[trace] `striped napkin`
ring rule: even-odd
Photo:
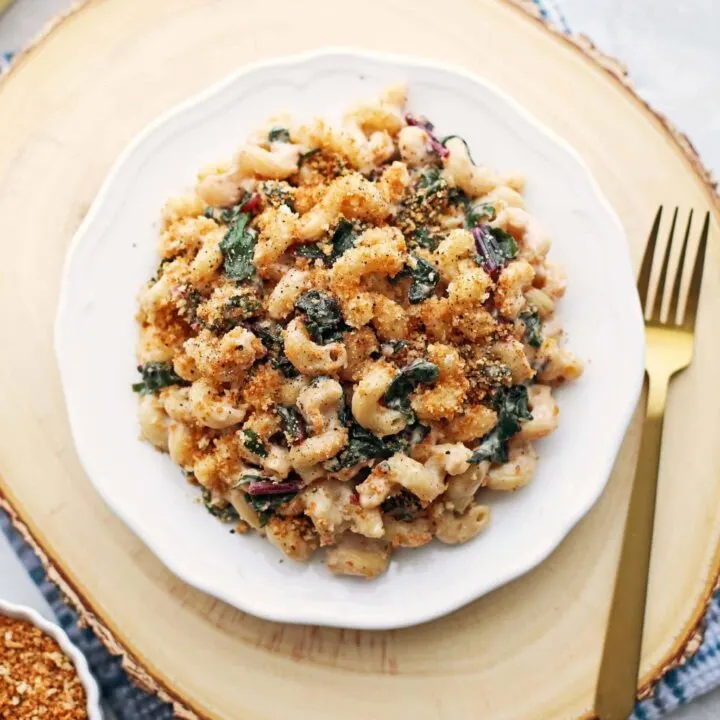
[[[86,656],[100,687],[106,705],[111,708],[120,720],[168,720],[173,717],[171,706],[134,686],[122,668],[120,658],[110,655],[94,634],[78,625],[78,616],[65,602],[58,589],[49,581],[39,560],[11,525],[8,517],[0,510],[0,528],[8,537],[12,546],[56,615],[60,624],[74,643]],[[667,672],[655,689],[653,696],[637,704],[632,720],[653,720],[720,685],[720,590],[714,597],[703,620],[704,640],[695,654],[683,665]],[[532,0],[544,21],[569,34],[570,29],[554,0]],[[9,67],[13,53],[0,51],[0,74]]]

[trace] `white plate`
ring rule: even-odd
[[[416,59],[345,50],[330,50],[249,66],[160,118],[138,136],[119,158],[75,238],[67,260],[56,327],[56,347],[73,436],[82,464],[102,497],[170,569],[187,582],[249,613],[279,621],[374,629],[408,626],[435,618],[456,609],[535,567],[554,550],[602,492],[639,394],[643,373],[643,325],[622,226],[582,161],[566,143],[534,120],[520,105],[484,81],[464,71]],[[166,199],[193,185],[199,167],[229,157],[248,132],[270,115],[286,110],[303,119],[318,114],[334,116],[358,98],[370,97],[393,80],[410,83],[410,110],[430,116],[441,134],[457,133],[467,139],[475,158],[502,171],[521,170],[527,174],[527,204],[555,238],[551,258],[566,265],[570,288],[559,309],[573,350],[588,363],[582,379],[557,393],[562,416],[559,431],[538,445],[539,469],[530,486],[515,494],[488,496],[494,512],[490,528],[475,540],[456,548],[434,543],[420,550],[397,553],[388,573],[373,582],[334,578],[319,561],[305,566],[281,560],[279,552],[259,537],[233,535],[193,500],[196,494],[169,459],[139,440],[133,392],[136,294],[155,269],[159,211]]]
[[[37,627],[56,641],[61,649],[74,665],[85,691],[86,697],[87,709],[89,720],[102,720],[102,713],[100,707],[100,698],[98,686],[90,671],[86,658],[75,645],[73,645],[66,633],[57,625],[45,619],[34,609],[0,600],[0,614],[11,618],[25,620]]]

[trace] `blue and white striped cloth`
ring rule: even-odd
[[[91,630],[78,627],[76,613],[67,606],[57,588],[49,581],[39,560],[11,525],[6,515],[0,511],[0,529],[6,534],[19,557],[57,616],[59,622],[75,644],[86,656],[100,687],[105,702],[115,713],[120,720],[165,720],[173,717],[172,709],[168,704],[134,686],[122,668],[120,658],[110,655]],[[653,697],[637,705],[632,720],[653,720],[720,685],[720,591],[714,596],[704,620],[704,641],[693,657],[683,665],[666,673],[656,688]],[[565,32],[571,32],[564,18],[553,0],[533,0],[544,20]],[[9,66],[13,53],[0,53],[0,74]]]

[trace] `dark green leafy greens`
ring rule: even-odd
[[[332,243],[332,251],[329,258],[331,265],[348,250],[354,246],[357,235],[353,226],[349,221],[343,218],[338,224],[333,234]]]
[[[267,181],[262,184],[262,193],[269,205],[276,208],[281,205],[285,205],[294,211],[294,205],[293,188],[288,183],[277,181]]]
[[[291,407],[277,406],[276,411],[281,420],[284,434],[288,445],[293,445],[303,440],[307,434],[304,420],[300,414],[296,409]]]
[[[297,245],[294,252],[300,256],[309,259],[318,259],[325,260],[327,257],[320,247],[316,244]]]
[[[164,271],[165,265],[173,261],[175,257],[169,258],[162,258],[159,264],[153,277],[152,276],[149,283],[155,283],[161,278]]]
[[[246,472],[232,485],[233,489],[236,489],[243,486],[249,485],[250,483],[267,480],[267,478],[259,474]]]
[[[259,196],[245,191],[239,202],[234,206],[227,208],[222,208],[206,207],[203,213],[205,217],[213,219],[217,222],[230,226],[234,224],[238,219],[240,215],[246,212],[251,213],[259,205]]]
[[[486,223],[494,219],[495,215],[495,209],[493,205],[488,203],[475,203],[466,205],[465,218],[465,224],[466,228],[471,229],[482,223]]]
[[[265,526],[272,516],[276,513],[277,509],[293,499],[297,493],[293,493],[261,495],[251,495],[247,494],[245,498],[249,506],[257,513],[261,526]]]
[[[385,342],[381,345],[381,352],[386,357],[390,357],[397,354],[409,346],[408,341],[400,339],[401,340],[392,340]]]
[[[321,148],[314,148],[306,152],[300,154],[298,164],[298,168],[305,162],[310,159],[318,153],[320,152]]]
[[[296,302],[296,306],[304,315],[304,324],[314,342],[323,345],[341,340],[344,333],[348,328],[344,322],[338,303],[332,296],[322,291],[311,290],[302,294]]]
[[[496,276],[507,262],[517,256],[517,246],[513,237],[504,230],[486,225],[480,225],[473,228],[472,232],[477,252],[477,261],[490,275]]]
[[[481,369],[481,373],[486,385],[490,387],[509,386],[511,383],[512,374],[508,366],[502,363],[491,363],[484,365]]]
[[[309,244],[296,246],[295,252],[296,254],[309,259],[319,259],[326,263],[333,265],[346,251],[354,246],[357,236],[356,230],[352,223],[344,218],[340,220],[333,233],[331,242],[332,246],[330,253],[326,254],[318,244]]]
[[[412,446],[423,441],[430,431],[430,427],[414,422],[407,426],[404,430],[399,433],[384,438],[385,446],[393,450],[393,453],[400,452],[407,454]]]
[[[175,373],[170,363],[156,362],[152,362],[136,367],[142,377],[142,381],[132,385],[133,391],[143,395],[153,394],[163,388],[174,385],[180,385],[184,386],[188,384],[186,381]]]
[[[260,300],[254,295],[245,294],[232,296],[228,300],[223,306],[220,313],[221,317],[211,325],[210,329],[215,332],[226,333],[241,323],[258,314],[262,307]]]
[[[383,397],[383,402],[387,407],[407,413],[411,412],[409,395],[416,389],[419,384],[432,384],[438,379],[438,367],[434,363],[423,360],[417,360],[401,370],[388,387]]]
[[[252,453],[262,458],[266,458],[268,454],[267,448],[266,447],[256,432],[250,429],[243,429],[243,445]]]
[[[240,213],[230,226],[224,238],[219,244],[224,256],[224,270],[226,275],[233,280],[241,281],[249,278],[256,272],[252,261],[257,238],[257,232],[247,226],[252,216],[248,213]]]
[[[210,490],[204,488],[202,492],[202,501],[206,509],[214,516],[224,522],[231,522],[239,520],[238,514],[233,505],[225,502],[216,503],[213,499]]]
[[[395,520],[408,522],[413,520],[418,512],[422,511],[422,506],[418,498],[406,489],[404,489],[399,493],[389,497],[382,503],[381,508],[384,513],[394,518]]]
[[[525,326],[524,339],[531,347],[540,348],[543,342],[542,329],[542,323],[537,311],[534,310],[520,313],[520,318]]]
[[[440,277],[439,273],[433,265],[422,258],[413,254],[414,266],[407,265],[407,270],[412,278],[412,282],[408,290],[408,301],[412,304],[418,304],[432,295],[439,281]]]
[[[395,435],[380,438],[358,424],[354,419],[348,405],[343,402],[338,412],[339,421],[348,428],[348,444],[340,453],[325,464],[326,469],[333,473],[365,461],[375,459],[387,459],[397,452],[407,452],[411,446],[422,441],[430,431],[428,427],[414,423],[410,424],[402,431]]]
[[[429,167],[421,172],[418,180],[417,187],[422,190],[423,190],[426,195],[434,194],[447,187],[447,183],[442,179],[440,167]]]
[[[284,343],[282,335],[282,329],[280,325],[273,321],[267,320],[256,323],[252,328],[253,331],[262,342],[268,353],[270,364],[281,372],[287,377],[296,377],[299,373],[290,362],[286,356],[284,350]]]
[[[271,129],[268,134],[268,140],[271,144],[273,142],[277,142],[290,143],[290,134],[288,129],[283,127],[278,126]]]
[[[439,238],[431,234],[427,228],[420,228],[415,233],[413,238],[415,245],[429,250],[434,251],[439,243]]]
[[[198,290],[190,286],[184,293],[185,304],[180,314],[184,317],[193,330],[197,330],[204,325],[198,316],[198,309],[204,298]]]
[[[527,389],[523,384],[504,388],[499,388],[495,393],[492,400],[492,404],[498,415],[498,423],[489,433],[484,436],[468,462],[477,463],[487,460],[493,463],[503,463],[508,461],[508,452],[507,441],[521,429],[521,421],[533,419],[528,406],[528,394]]]

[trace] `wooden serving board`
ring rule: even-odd
[[[641,692],[647,692],[665,670],[693,651],[699,641],[698,624],[720,568],[720,408],[708,394],[717,391],[717,320],[720,309],[719,198],[688,142],[635,96],[617,67],[586,43],[552,33],[522,4],[493,0],[366,0],[352,4],[338,0],[245,0],[93,0],[53,26],[0,83],[0,311],[4,328],[0,361],[0,489],[17,526],[36,545],[50,573],[111,650],[122,654],[127,668],[141,684],[174,701],[178,716],[261,720],[470,719],[485,720],[561,720],[586,716],[590,706],[638,439],[636,416],[604,497],[550,558],[533,572],[449,617],[412,629],[380,633],[278,625],[247,616],[175,579],[102,503],[81,470],[70,439],[52,348],[52,329],[64,253],[110,165],[129,139],[157,114],[251,60],[337,43],[433,57],[469,68],[511,93],[544,122],[570,141],[585,158],[625,225],[636,265],[658,203],[715,213],[693,367],[673,384],[666,427],[646,635],[643,650]],[[113,417],[97,417],[113,433]]]

